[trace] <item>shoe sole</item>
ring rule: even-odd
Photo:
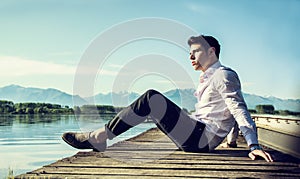
[[[73,145],[73,143],[70,143],[64,136],[63,134],[61,137],[62,138],[65,143],[66,141],[66,143],[74,148],[79,149],[87,149],[85,150],[90,149],[91,149],[95,152],[104,152],[106,148],[105,146],[105,149],[102,151],[103,150],[99,151],[98,149],[94,148],[78,148],[78,147]]]

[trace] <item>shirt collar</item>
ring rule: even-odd
[[[221,61],[218,61],[216,62],[209,67],[205,72],[201,73],[200,78],[202,78],[206,79],[212,76],[215,71],[220,67],[222,66],[220,62]]]

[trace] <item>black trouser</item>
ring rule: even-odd
[[[149,90],[141,96],[134,102],[129,106],[120,111],[106,126],[106,130],[108,135],[108,138],[111,139],[117,136],[126,131],[132,127],[137,125],[145,121],[149,117],[153,120],[159,129],[163,132],[182,150],[188,152],[208,152],[209,148],[205,139],[203,140],[205,136],[201,138],[203,131],[206,125],[193,119],[192,119],[174,103],[160,93],[154,90]]]

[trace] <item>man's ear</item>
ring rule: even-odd
[[[208,54],[211,55],[216,55],[215,52],[216,51],[215,47],[210,47],[208,50]]]

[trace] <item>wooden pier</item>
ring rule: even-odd
[[[17,178],[108,178],[188,178],[300,178],[300,159],[282,153],[271,149],[266,149],[274,156],[275,162],[269,163],[263,160],[252,160],[247,157],[249,150],[241,136],[238,142],[238,148],[230,149],[218,148],[211,153],[187,153],[177,150],[175,145],[163,134],[158,129],[152,129],[131,139],[117,143],[110,147],[103,153],[99,153],[90,151],[84,152],[79,152],[75,155],[58,161],[52,164],[47,165],[39,169],[14,177]]]

